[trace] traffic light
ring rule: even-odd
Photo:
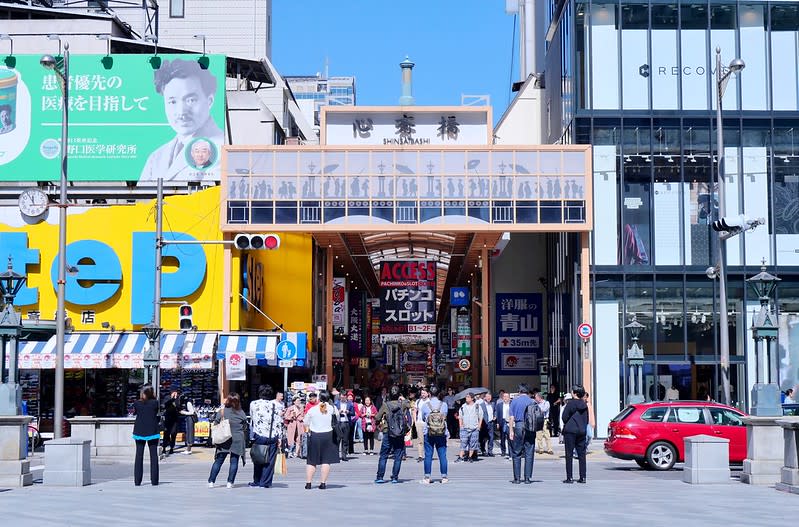
[[[277,234],[269,233],[264,234],[237,234],[234,239],[234,246],[240,250],[271,250],[278,249],[280,245],[280,238]]]
[[[736,233],[745,230],[753,229],[757,226],[765,223],[764,218],[750,218],[743,214],[735,216],[726,216],[713,222],[712,227],[716,232],[727,232]]]
[[[182,330],[191,330],[194,326],[192,317],[193,311],[191,305],[185,303],[180,306],[179,311],[179,328]]]

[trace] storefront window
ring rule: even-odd
[[[776,4],[771,7],[771,58],[772,96],[773,110],[797,110],[797,103],[797,47],[796,32],[799,25],[799,7],[795,4]]]
[[[710,262],[714,233],[711,226],[718,213],[718,204],[714,181],[714,168],[713,159],[709,149],[709,137],[710,131],[706,124],[698,122],[684,124],[683,143],[685,151],[683,174],[683,194],[685,202],[684,214],[685,258],[686,265],[707,266]]]
[[[618,78],[619,64],[619,52],[617,14],[617,6],[613,4],[591,4],[591,77],[593,81],[591,86],[592,94],[592,108],[597,109],[619,109],[619,82]]]
[[[749,110],[768,110],[768,82],[765,16],[764,6],[759,4],[740,6],[739,13],[740,57],[745,62],[747,75],[741,75],[742,108]]]
[[[623,93],[622,102],[624,109],[649,109],[649,81],[651,77],[649,67],[649,41],[648,37],[649,15],[649,8],[647,4],[627,4],[622,6],[622,81]]]
[[[651,265],[652,244],[651,227],[651,155],[646,154],[638,156],[626,156],[624,164],[622,203],[622,222],[619,242],[620,250],[620,265]]]
[[[625,285],[626,300],[625,321],[624,325],[628,324],[634,316],[639,323],[645,326],[642,330],[639,337],[639,344],[644,350],[644,358],[654,358],[655,354],[654,342],[657,325],[653,315],[654,311],[652,276],[628,276]],[[629,347],[629,334],[626,339]]]
[[[678,278],[668,279],[658,278],[655,291],[656,297],[656,332],[657,348],[656,353],[659,360],[684,360],[685,356],[684,338],[685,332],[685,319],[684,292],[682,280]]]

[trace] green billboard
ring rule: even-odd
[[[154,60],[150,55],[70,55],[69,67],[68,179],[74,181],[133,181],[143,185],[154,185],[159,177],[168,182],[214,182],[220,180],[220,157],[224,136],[225,110],[225,56],[161,55]],[[40,66],[40,55],[18,55],[0,64],[0,181],[54,181],[60,179],[61,133],[63,94],[58,73]]]

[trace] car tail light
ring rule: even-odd
[[[629,427],[621,426],[616,427],[614,435],[616,438],[625,439],[636,439],[637,437]]]

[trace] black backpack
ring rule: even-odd
[[[544,426],[544,415],[539,406],[534,402],[525,407],[524,420],[524,430],[530,432],[537,432],[543,430]]]
[[[389,411],[387,415],[388,431],[389,438],[404,438],[407,433],[410,429],[406,415],[407,412],[403,409],[401,404],[394,408],[389,407]]]

